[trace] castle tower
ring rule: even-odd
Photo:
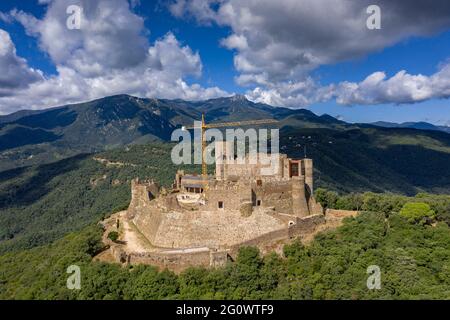
[[[182,178],[185,174],[184,170],[178,170],[176,174],[175,180],[174,183],[174,188],[180,190],[181,188],[181,180]]]
[[[240,205],[240,209],[239,207],[240,212],[243,217],[247,217],[251,216],[253,208],[252,195],[252,191],[251,184],[247,181],[243,181],[245,182],[239,182]]]
[[[314,190],[313,189],[313,160],[308,158],[304,158],[306,159],[303,159],[303,162],[305,170],[305,182],[307,189],[308,193],[308,197],[313,195]]]
[[[135,215],[136,208],[141,208],[145,207],[155,198],[159,195],[159,185],[152,181],[147,181],[141,182],[137,177],[131,181],[131,195],[132,195],[130,204],[128,210],[127,209],[128,218],[132,219]]]
[[[308,206],[306,199],[305,188],[305,177],[300,175],[301,176],[293,176],[291,180],[292,202],[292,206],[293,214],[302,217],[310,216]]]
[[[232,158],[233,152],[233,144],[226,141],[215,141],[215,152],[216,174],[216,179],[219,180],[226,180],[227,178],[227,164],[228,160]]]

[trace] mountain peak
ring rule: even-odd
[[[231,101],[248,101],[247,97],[245,95],[239,94],[235,94],[235,95],[231,97]]]

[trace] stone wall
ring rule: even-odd
[[[125,264],[139,264],[154,265],[162,268],[166,268],[178,272],[192,266],[215,267],[219,267],[225,265],[229,257],[236,258],[239,248],[243,246],[255,246],[262,248],[277,243],[287,241],[293,238],[310,234],[316,231],[318,226],[325,223],[325,216],[321,214],[302,218],[290,215],[284,215],[279,219],[294,221],[294,225],[287,226],[283,228],[269,232],[249,240],[224,248],[217,249],[203,248],[181,249],[177,250],[153,252],[144,252],[140,253],[132,252],[125,252],[122,245],[109,241],[111,252],[116,261]]]
[[[296,223],[285,228],[273,231],[252,239],[233,246],[230,249],[230,254],[234,259],[238,252],[240,247],[245,246],[256,246],[260,247],[264,245],[269,245],[270,243],[274,243],[278,241],[286,241],[292,239],[296,237],[301,237],[305,235],[310,234],[316,231],[317,227],[325,223],[326,222],[324,214],[319,214],[301,218],[294,216],[290,216],[290,219],[287,214],[282,218],[294,221]]]
[[[195,251],[165,252],[127,253],[122,249],[120,245],[113,245],[110,248],[112,254],[116,261],[125,264],[136,265],[141,264],[157,266],[161,269],[168,269],[177,272],[184,270],[190,267],[220,267],[225,265],[228,260],[228,253],[225,251],[216,251],[206,248]]]
[[[281,240],[285,240],[289,239],[289,232],[288,227],[285,227],[285,228],[277,230],[264,234],[260,236],[233,246],[230,248],[231,254],[236,254],[241,246],[258,246],[264,243],[272,242]]]
[[[164,214],[159,210],[155,208],[149,207],[147,211],[138,213],[132,221],[134,225],[139,226],[139,231],[144,234],[147,239],[152,243],[154,242],[159,228],[164,218]]]
[[[146,209],[150,205],[150,201],[158,197],[159,193],[159,185],[152,181],[148,181],[140,182],[138,178],[131,180],[131,190],[132,198],[129,207],[127,211],[128,217],[131,219],[138,213]]]
[[[308,202],[308,204],[311,216],[312,215],[316,215],[320,214],[322,215],[324,214],[324,210],[322,206],[319,202],[316,201],[314,197],[309,197]]]
[[[240,198],[241,190],[240,185],[236,183],[222,182],[216,182],[218,183],[209,186],[205,193],[206,199],[205,210],[219,210],[218,205],[219,202],[223,202],[223,210],[239,210],[240,206]]]
[[[228,252],[226,251],[217,251],[211,250],[210,253],[210,262],[209,266],[212,267],[219,267],[223,266],[227,263],[229,256]]]
[[[210,251],[211,250],[207,249],[203,251],[183,253],[182,252],[178,253],[151,252],[143,253],[129,253],[128,263],[133,265],[140,264],[148,264],[157,266],[161,268],[167,268],[174,271],[181,270],[185,269],[191,266],[209,266],[211,258],[210,255]]]
[[[291,182],[288,180],[274,181],[266,180],[262,180],[259,186],[257,182],[251,186],[254,192],[254,198],[253,204],[256,205],[258,200],[261,200],[261,207],[273,207],[277,212],[288,213],[292,213],[292,199]]]
[[[323,214],[316,214],[318,215],[314,215],[302,218],[297,218],[296,223],[295,225],[291,225],[289,228],[289,238],[292,238],[297,236],[301,236],[305,234],[314,232],[318,226],[325,223],[326,222],[325,217]]]
[[[330,209],[326,209],[325,214],[326,217],[329,218],[337,218],[341,219],[347,217],[356,217],[354,216],[358,215],[359,211],[341,210]]]
[[[305,181],[309,195],[311,195],[314,193],[313,180],[313,160],[311,159],[306,159],[308,158],[301,160],[302,166],[302,171],[304,170]]]
[[[305,180],[304,176],[296,176],[292,178],[291,182],[292,196],[292,214],[298,216],[302,217],[309,216],[310,214],[306,196],[305,185]]]

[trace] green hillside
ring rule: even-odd
[[[130,180],[136,177],[147,178],[153,178],[163,185],[168,186],[172,183],[177,168],[173,165],[170,159],[171,145],[167,144],[156,143],[148,146],[135,146],[129,149],[120,149],[94,155],[80,155],[54,163],[0,172],[0,252],[2,252],[49,243],[72,231],[80,229],[99,220],[103,217],[127,207],[130,200]],[[110,165],[101,162],[102,158],[114,163]],[[194,166],[190,171],[199,170]]]
[[[227,121],[273,118],[279,121],[277,127],[281,128],[281,151],[295,158],[302,158],[306,152],[316,162],[317,183],[344,192],[369,190],[383,192],[387,191],[414,194],[421,191],[438,192],[450,192],[450,135],[444,132],[403,128],[388,128],[366,125],[349,124],[327,115],[319,116],[305,109],[294,110],[250,102],[242,96],[195,102],[172,100],[142,99],[125,95],[102,98],[91,102],[36,112],[26,112],[0,117],[0,171],[55,162],[82,154],[112,150],[128,145],[151,143],[155,141],[168,141],[174,129],[183,125],[190,125],[205,112],[208,123]]]
[[[357,198],[362,199],[363,205],[377,210],[377,212],[366,212],[355,218],[347,219],[343,226],[334,231],[319,234],[313,242],[306,247],[296,242],[285,246],[282,257],[274,253],[262,257],[256,248],[242,247],[236,261],[216,270],[197,268],[188,269],[179,275],[149,266],[122,267],[118,265],[93,262],[92,257],[101,250],[101,229],[92,225],[47,246],[0,255],[0,299],[447,299],[450,294],[450,229],[440,216],[450,207],[450,196],[439,197],[424,195],[414,198],[407,198],[366,194],[344,199],[335,199],[339,206],[352,206]],[[405,202],[430,201],[434,204],[435,200],[445,206],[432,206],[438,222],[422,223],[409,221],[397,211]],[[66,288],[67,268],[71,265],[78,265],[81,271],[81,290],[70,291]],[[366,285],[368,277],[367,268],[373,265],[380,267],[381,285],[380,290],[369,290]]]
[[[242,249],[237,261],[217,270],[190,269],[178,275],[148,266],[122,268],[117,265],[93,262],[91,258],[102,249],[100,228],[96,225],[103,217],[127,207],[130,200],[130,180],[135,177],[152,178],[169,187],[177,169],[170,160],[171,143],[155,143],[118,148],[100,153],[79,155],[52,163],[0,171],[0,299],[224,299],[433,299],[449,297],[450,289],[449,267],[450,261],[450,196],[422,194],[412,197],[401,195],[371,193],[339,195],[319,188],[324,187],[346,192],[354,190],[391,191],[400,190],[408,194],[420,189],[442,188],[448,184],[446,166],[438,160],[447,161],[448,153],[446,135],[417,135],[411,140],[404,130],[388,129],[372,132],[373,128],[343,130],[320,128],[297,129],[286,127],[282,133],[281,146],[292,156],[302,156],[306,144],[306,153],[315,160],[316,196],[325,207],[368,211],[355,219],[350,219],[338,230],[321,234],[307,247],[294,243],[285,247],[283,257],[273,254],[263,257],[253,248]],[[422,203],[430,206],[432,220],[412,222],[400,214],[406,203]],[[73,263],[82,267],[82,291],[71,291],[66,289],[67,267]],[[367,267],[374,264],[379,265],[382,271],[382,290],[371,291],[366,289]],[[182,167],[191,171],[200,171],[199,166]],[[411,153],[402,154],[411,148]],[[378,163],[383,164],[368,170]],[[422,168],[424,160],[428,165]]]
[[[69,232],[78,230],[116,211],[126,208],[130,200],[130,180],[136,177],[145,178],[153,178],[163,185],[170,186],[179,167],[173,165],[169,155],[173,144],[165,143],[152,143],[152,144],[123,147],[101,153],[80,155],[53,163],[16,169],[0,172],[0,252],[32,247],[52,242]],[[285,151],[291,156],[302,158],[305,144],[308,155],[313,157],[315,165],[315,185],[346,193],[354,191],[394,192],[408,194],[415,194],[421,191],[449,192],[450,188],[450,168],[446,165],[450,160],[450,153],[446,152],[446,147],[439,144],[439,140],[426,141],[428,146],[392,144],[403,136],[391,135],[369,135],[363,131],[357,130],[344,134],[340,131],[311,129],[304,129],[296,132],[285,131],[280,146],[288,145]],[[200,166],[182,166],[192,172],[200,170]]]
[[[410,129],[364,128],[354,128],[345,130],[322,128],[304,128],[286,127],[281,130],[280,146],[281,151],[295,158],[302,158],[305,154],[314,160],[315,168],[315,178],[318,185],[343,192],[360,191],[392,192],[413,195],[419,192],[424,191],[439,193],[450,193],[450,135],[442,132],[433,132]]]

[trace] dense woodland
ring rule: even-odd
[[[150,146],[134,146],[130,148],[122,148],[94,155],[90,154],[78,156],[50,164],[21,168],[0,172],[0,253],[17,249],[31,248],[38,245],[48,244],[70,232],[79,230],[100,220],[107,215],[125,209],[130,201],[130,182],[134,177],[147,178],[153,178],[163,186],[170,186],[173,181],[176,170],[170,159],[171,144],[156,143]],[[200,169],[194,166],[186,167],[191,172]],[[112,164],[102,163],[98,159],[107,159]]]
[[[267,298],[284,299],[431,299],[448,298],[450,294],[450,230],[440,212],[440,208],[432,206],[435,211],[436,219],[427,223],[411,221],[401,213],[387,209],[383,212],[365,212],[355,218],[347,219],[343,226],[336,230],[318,235],[314,241],[306,247],[296,241],[284,247],[283,257],[272,253],[263,258],[255,247],[243,247],[239,253],[237,260],[220,269],[212,270],[192,268],[178,275],[166,270],[159,270],[150,266],[125,267],[91,261],[92,257],[103,248],[100,242],[101,230],[96,226],[90,226],[77,233],[72,233],[48,246],[6,254],[0,257],[0,298],[7,299],[197,299],[263,299]],[[66,289],[67,267],[73,264],[81,266],[81,290],[70,290]],[[371,265],[379,265],[381,272],[381,290],[367,290],[367,268]],[[395,197],[369,196],[369,201],[378,208],[396,207],[397,203]],[[419,199],[410,198],[406,201],[429,201],[428,195],[421,195]],[[450,206],[450,197],[446,197],[445,204]]]
[[[324,207],[363,211],[358,217],[346,219],[343,226],[336,230],[320,234],[306,247],[297,241],[285,246],[283,255],[271,254],[263,257],[256,248],[248,247],[242,248],[236,261],[216,270],[192,268],[178,275],[166,270],[159,270],[150,266],[124,267],[92,261],[92,257],[102,250],[100,220],[113,212],[126,208],[130,199],[129,181],[135,177],[152,177],[167,187],[171,184],[175,170],[170,161],[170,144],[155,144],[151,146],[137,146],[96,154],[96,159],[108,159],[108,163],[93,159],[93,155],[83,155],[51,164],[0,172],[0,299],[267,299],[437,299],[450,297],[450,196],[421,193],[411,197],[385,193],[339,193],[320,188],[316,190],[316,197]],[[67,290],[67,267],[77,264],[81,269],[81,290]],[[381,272],[381,290],[367,290],[367,268],[371,265],[379,265]]]

